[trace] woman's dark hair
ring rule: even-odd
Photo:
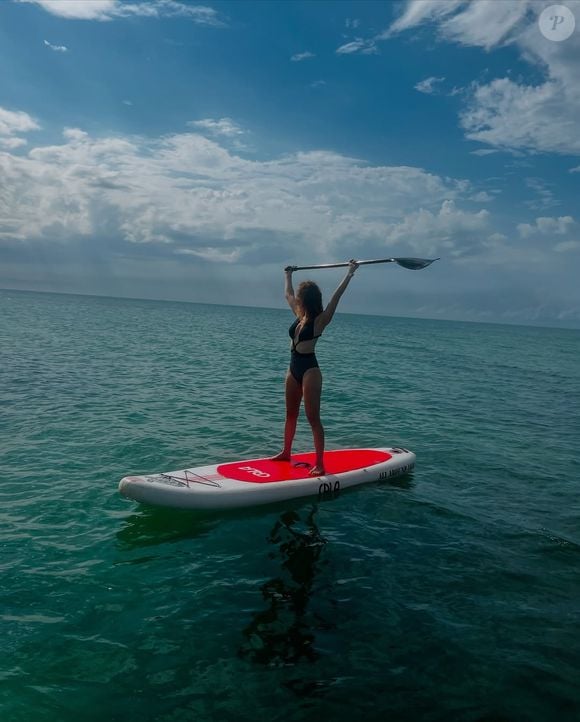
[[[301,309],[308,319],[313,319],[323,311],[322,301],[322,297],[320,289],[316,283],[312,281],[302,281],[297,289],[296,298]]]

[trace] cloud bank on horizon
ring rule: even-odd
[[[580,324],[578,189],[580,145],[580,0],[564,3],[579,19],[579,28],[561,43],[543,36],[537,17],[550,3],[533,0],[413,0],[388,7],[372,3],[330,3],[303,7],[305,38],[288,37],[283,23],[296,12],[291,2],[251,23],[254,13],[245,3],[220,3],[219,8],[169,0],[122,2],[115,0],[18,0],[0,7],[5,32],[18,38],[18,44],[4,43],[0,57],[22,70],[0,95],[0,287],[107,293],[200,301],[279,305],[280,269],[287,264],[391,256],[443,257],[443,261],[422,274],[369,272],[350,310],[475,320]],[[386,74],[396,61],[403,72]]]

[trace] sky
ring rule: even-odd
[[[411,0],[404,2],[190,2],[170,0],[2,0],[0,10],[0,288],[273,307],[283,307],[283,266],[390,257],[441,258],[424,271],[408,271],[394,264],[360,267],[341,304],[342,311],[440,319],[580,327],[580,0],[569,0],[557,6],[540,0]],[[296,281],[313,277],[327,298],[342,278],[341,269],[296,273]]]

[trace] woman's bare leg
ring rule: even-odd
[[[306,415],[312,429],[314,443],[316,455],[316,461],[315,466],[310,471],[311,476],[321,475],[325,473],[324,464],[324,447],[325,443],[324,430],[320,418],[320,405],[322,386],[322,375],[319,368],[311,368],[304,374],[302,387],[304,398],[304,403]]]
[[[289,370],[286,375],[285,386],[286,416],[284,434],[284,446],[282,452],[271,459],[275,461],[285,461],[290,460],[291,454],[291,449],[296,429],[302,395],[303,391],[301,386],[292,375]]]

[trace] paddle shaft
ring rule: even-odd
[[[399,258],[387,258],[380,259],[357,261],[357,265],[366,265],[384,263],[395,263],[411,270],[418,270],[431,264],[435,259]],[[348,267],[351,262],[342,262],[338,263],[323,264],[304,266],[292,266],[293,271],[304,270],[332,268]]]

